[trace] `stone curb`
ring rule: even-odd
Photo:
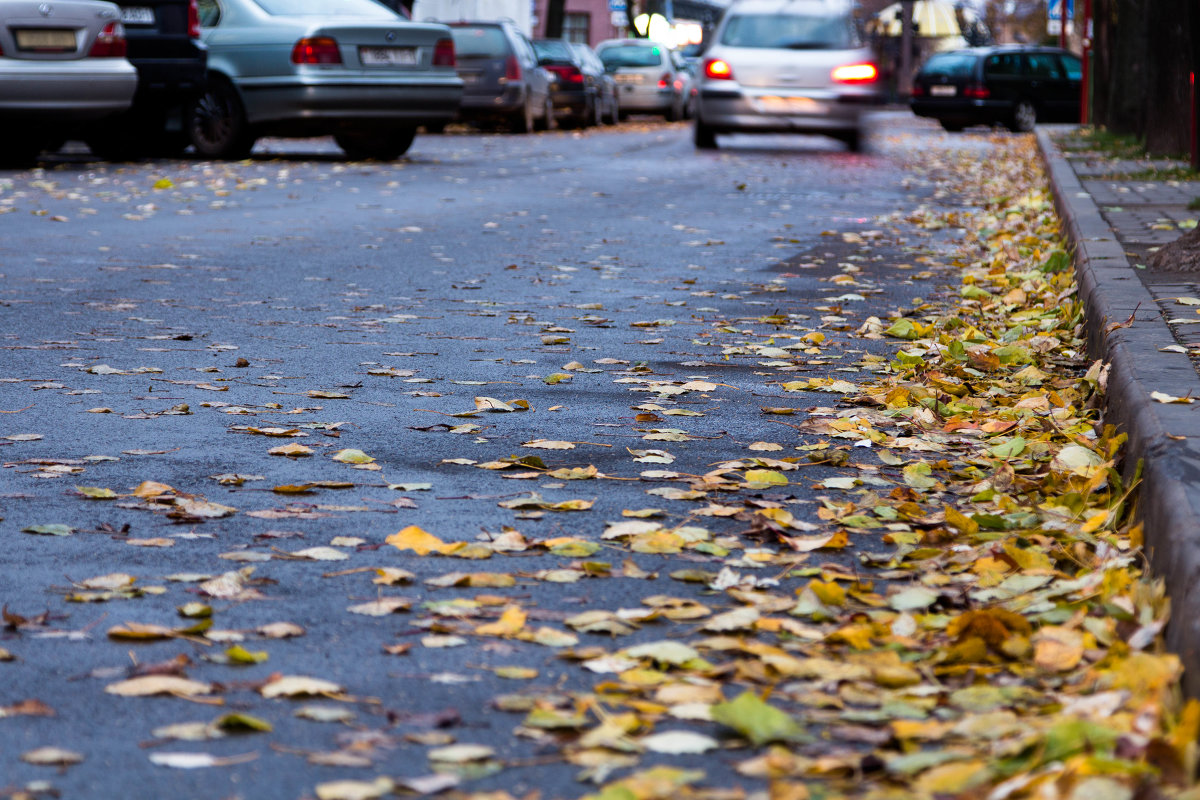
[[[1058,151],[1046,130],[1038,129],[1037,142],[1048,171],[1055,202],[1073,252],[1079,295],[1085,310],[1085,327],[1089,355],[1110,365],[1106,397],[1105,422],[1128,434],[1126,453],[1127,475],[1140,459],[1143,463],[1143,479],[1138,495],[1137,513],[1145,529],[1145,547],[1154,573],[1164,580],[1171,603],[1171,619],[1166,632],[1167,644],[1185,664],[1184,688],[1189,696],[1200,697],[1200,404],[1164,404],[1150,399],[1151,391],[1200,398],[1200,377],[1186,354],[1160,352],[1160,348],[1177,342],[1154,298],[1140,281],[1123,248],[1066,159]],[[1112,328],[1113,324],[1125,324],[1132,317],[1129,327]]]

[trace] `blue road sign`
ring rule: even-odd
[[[1062,17],[1063,0],[1051,0],[1048,12],[1048,19],[1052,21],[1061,21]],[[1068,19],[1074,19],[1074,0],[1065,0],[1066,4],[1066,15]]]

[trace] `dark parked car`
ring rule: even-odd
[[[459,118],[472,123],[495,121],[506,123],[519,133],[528,133],[539,127],[547,129],[555,127],[550,74],[539,66],[532,44],[511,22],[457,22],[450,25],[456,53],[458,74],[464,83]]]
[[[591,74],[595,74],[597,78],[599,107],[598,105],[599,122],[606,121],[615,125],[619,120],[619,88],[612,74],[608,72],[598,55],[592,48],[585,44],[573,42],[569,45],[577,54],[582,62],[586,65]]]
[[[205,47],[200,41],[200,28],[196,0],[127,0],[119,4],[127,41],[127,57],[138,71],[138,88],[129,111],[91,128],[86,139],[93,152],[111,158],[179,155],[187,147],[186,116],[205,85],[207,56]]]
[[[1057,48],[1013,45],[973,48],[936,54],[923,65],[914,81],[911,104],[916,115],[937,119],[946,131],[959,131],[971,124],[1002,124],[1014,131],[1030,131],[1038,121],[1078,121],[1080,109],[1081,61],[1076,56]]]
[[[551,93],[556,117],[579,127],[585,127],[603,122],[607,109],[601,108],[609,101],[604,96],[606,75],[602,63],[588,59],[570,43],[563,40],[537,40],[532,43],[540,65],[554,76]]]

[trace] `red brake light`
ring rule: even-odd
[[[197,0],[189,0],[188,13],[188,34],[190,38],[196,39],[200,37],[201,30]]]
[[[704,73],[707,78],[717,80],[732,80],[733,78],[731,66],[725,61],[721,59],[708,59],[704,65]]]
[[[550,65],[545,68],[556,75],[558,79],[566,83],[580,84],[584,83],[584,76],[576,67],[568,65]]]
[[[990,95],[990,91],[986,86],[980,85],[972,85],[966,87],[963,92],[964,96],[973,99],[987,99]]]
[[[89,53],[89,57],[114,58],[122,58],[126,56],[127,50],[127,43],[125,38],[123,25],[119,22],[114,21],[106,24],[97,37]]]
[[[668,88],[671,84],[671,74],[666,72],[660,76],[657,85],[659,89],[663,89]]]
[[[914,84],[911,90],[910,95],[913,97],[917,97],[924,96],[926,92],[925,88],[919,84]]]
[[[505,78],[507,82],[520,81],[522,77],[522,73],[520,65],[515,55],[510,55],[506,62],[506,71]]]
[[[856,64],[843,65],[834,69],[831,74],[832,78],[835,82],[853,84],[875,82],[878,77],[878,71],[875,65],[870,63],[860,63]]]
[[[342,60],[339,48],[335,39],[328,37],[308,37],[298,40],[293,49],[291,57],[292,63],[299,64],[341,64]]]
[[[433,66],[445,66],[452,67],[456,66],[456,54],[452,38],[444,38],[438,40],[435,45],[432,63]]]

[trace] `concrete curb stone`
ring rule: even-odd
[[[1055,202],[1072,249],[1080,298],[1084,305],[1088,354],[1110,365],[1107,387],[1105,420],[1127,434],[1126,471],[1143,461],[1143,481],[1139,490],[1138,515],[1145,528],[1145,547],[1153,572],[1164,580],[1172,610],[1166,636],[1168,645],[1185,664],[1184,689],[1189,696],[1200,697],[1200,404],[1162,404],[1149,397],[1156,390],[1178,397],[1200,397],[1200,375],[1185,355],[1161,352],[1160,348],[1177,342],[1154,298],[1143,284],[1091,195],[1086,191],[1069,161],[1060,153],[1046,129],[1037,130],[1037,141],[1050,178]],[[1110,327],[1132,320],[1128,327]]]

